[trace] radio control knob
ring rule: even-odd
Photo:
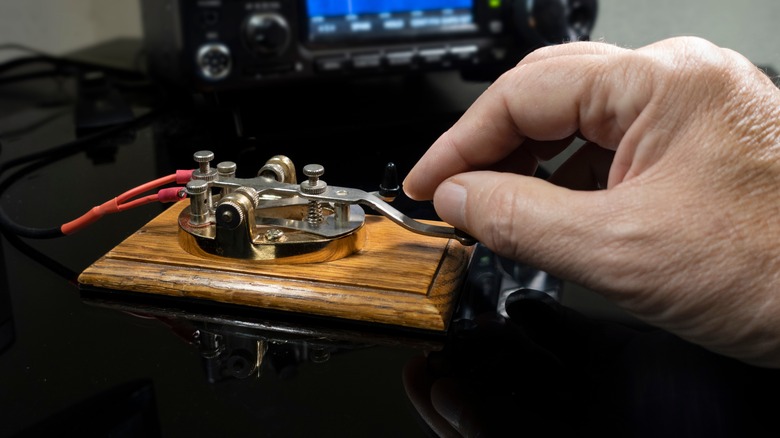
[[[230,51],[227,46],[217,43],[210,43],[204,45],[199,48],[196,57],[196,62],[202,77],[207,80],[214,81],[223,79],[229,75],[232,63]]]
[[[243,33],[245,42],[250,49],[258,54],[267,55],[273,55],[281,53],[286,49],[290,42],[290,29],[286,20],[278,14],[270,13],[258,13],[250,16],[245,22]]]

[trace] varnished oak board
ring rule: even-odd
[[[78,279],[80,285],[113,291],[127,291],[186,298],[192,298],[239,305],[436,331],[446,330],[464,280],[472,249],[453,240],[419,235],[404,229],[381,216],[366,216],[367,237],[365,246],[360,252],[336,261],[306,264],[270,264],[248,260],[195,256],[183,250],[178,243],[178,214],[188,203],[179,201],[129,237],[85,270]]]

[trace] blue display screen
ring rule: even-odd
[[[363,39],[367,40],[379,38],[392,39],[420,35],[449,34],[455,32],[468,32],[476,30],[473,7],[475,0],[307,0],[308,32],[308,41],[337,41],[349,39]]]
[[[307,0],[308,16],[313,17],[342,16],[354,15],[410,12],[416,11],[455,9],[471,9],[473,5],[473,0],[319,0]]]

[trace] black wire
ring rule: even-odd
[[[18,224],[11,219],[0,206],[0,229],[6,234],[10,234],[23,237],[38,239],[44,239],[60,237],[64,236],[59,227],[46,229],[42,228],[34,228]],[[57,159],[54,155],[49,159],[43,159],[30,165],[24,167],[16,172],[0,183],[0,199],[5,191],[16,181],[36,169],[42,167],[51,162]],[[1,169],[0,174],[5,170]]]
[[[53,76],[75,76],[82,69],[87,67],[101,70],[108,73],[119,73],[113,82],[120,88],[134,89],[151,87],[155,84],[143,75],[51,56],[40,51],[16,44],[0,44],[0,50],[16,49],[32,53],[37,56],[23,57],[0,64],[0,74],[33,64],[49,64],[54,68],[4,77],[0,77],[0,85]],[[0,175],[13,168],[30,163],[12,174],[0,183],[0,201],[4,192],[15,182],[31,172],[82,150],[87,146],[93,143],[150,121],[157,115],[157,111],[152,111],[129,122],[79,138],[51,149],[30,154],[0,164]],[[77,273],[64,265],[42,253],[23,241],[21,237],[39,239],[60,237],[64,236],[59,227],[50,229],[29,227],[18,224],[7,215],[0,204],[0,232],[9,243],[21,252],[52,271],[72,284],[77,285]],[[35,127],[61,115],[56,114],[30,126]],[[0,141],[0,154],[2,151],[2,141]]]
[[[103,72],[110,81],[111,85],[117,89],[133,93],[141,91],[146,94],[152,94],[155,98],[157,106],[169,99],[169,90],[160,83],[151,79],[148,75],[139,70],[137,71],[62,57],[53,56],[28,47],[16,44],[0,44],[0,50],[9,49],[21,50],[32,53],[36,56],[28,56],[16,58],[0,64],[0,86],[47,77],[75,77],[87,70]],[[39,68],[33,71],[2,77],[5,73],[34,64],[46,64],[50,66],[48,70]]]
[[[135,89],[154,88],[156,84],[143,72],[103,65],[61,56],[54,56],[39,50],[11,42],[10,44],[0,44],[0,50],[17,50],[31,53],[33,56],[23,56],[15,58],[0,64],[0,75],[12,70],[33,64],[48,64],[54,67],[49,70],[41,70],[0,79],[0,85],[30,80],[42,77],[59,76],[73,76],[86,69],[91,70],[99,70],[111,75],[113,84],[119,88],[131,90]],[[139,58],[142,52],[138,53]]]
[[[37,250],[25,242],[17,235],[12,233],[11,230],[4,227],[0,227],[0,232],[7,241],[14,247],[21,252],[74,285],[78,284],[76,272],[48,256]],[[16,173],[8,179],[0,184],[0,192],[4,190],[10,185],[10,181],[15,179]],[[0,208],[0,215],[4,215],[1,206]],[[0,149],[3,143],[0,140]]]
[[[1,74],[32,64],[38,64],[40,63],[64,66],[64,63],[58,62],[55,58],[43,55],[45,56],[32,56],[15,58],[0,64],[0,74]]]
[[[59,110],[61,111],[52,112],[27,125],[15,128],[11,130],[0,132],[0,134],[8,138],[14,138],[35,130],[69,113],[71,110]],[[0,155],[2,152],[2,146],[0,143]]]
[[[67,75],[73,75],[83,70],[99,70],[116,78],[128,81],[137,81],[148,82],[148,77],[143,73],[139,71],[134,71],[67,58],[41,54],[42,55],[19,57],[0,64],[0,74],[1,74],[30,65],[37,64],[48,64],[54,67],[56,74]]]
[[[0,85],[48,76],[63,75],[76,75],[85,68],[96,69],[110,75],[116,75],[114,82],[118,81],[129,88],[149,85],[154,86],[143,74],[69,59],[51,56],[22,46],[12,44],[0,45],[0,49],[19,49],[31,52],[36,56],[22,57],[0,64],[0,75],[29,65],[41,63],[52,65],[53,69],[20,74],[14,76],[0,77]],[[0,196],[16,180],[35,169],[51,162],[82,150],[86,145],[115,134],[150,119],[157,113],[153,111],[145,115],[123,124],[90,134],[54,148],[34,153],[0,164],[0,175],[13,168],[33,161],[33,165],[25,167],[0,184]],[[21,225],[12,220],[0,206],[0,229],[18,236],[36,239],[44,239],[60,237],[64,236],[59,226],[55,228],[35,228]],[[39,164],[34,162],[40,160]]]
[[[17,43],[5,43],[0,45],[0,50],[14,50],[31,53],[39,55],[47,55],[45,52],[28,46]]]
[[[0,86],[42,78],[46,78],[54,76],[65,76],[64,72],[59,69],[53,69],[37,71],[23,74],[4,76],[6,77],[0,77]]]
[[[146,123],[156,117],[157,111],[152,110],[148,113],[138,117],[132,121],[90,134],[72,141],[53,148],[18,157],[0,165],[0,175],[11,169],[29,163],[33,163],[19,170],[0,183],[0,199],[2,199],[2,194],[18,179],[34,170],[49,164],[55,161],[76,153],[82,151],[84,147],[96,141],[101,140],[130,128]],[[22,237],[37,239],[44,239],[64,237],[59,225],[55,228],[37,228],[20,225],[10,218],[0,204],[0,230]]]
[[[78,273],[34,248],[22,240],[18,236],[4,230],[0,230],[3,236],[11,245],[24,254],[74,285],[78,285]]]

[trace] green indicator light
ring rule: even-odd
[[[499,8],[501,5],[501,0],[489,0],[489,7],[492,8]]]

